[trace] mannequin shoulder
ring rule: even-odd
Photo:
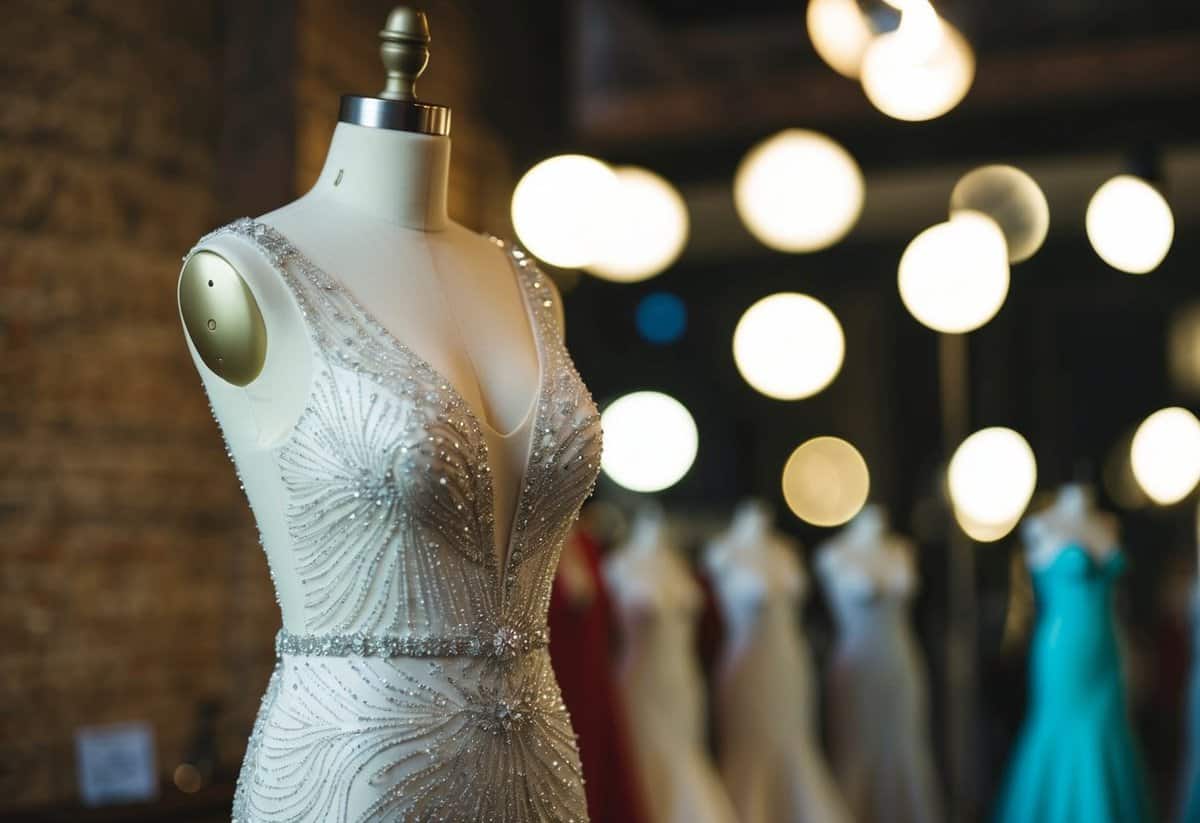
[[[178,304],[185,330],[202,361],[212,372],[233,385],[245,386],[254,381],[262,371],[266,359],[267,343],[267,330],[259,304],[243,276],[228,259],[215,251],[203,249],[188,257],[180,275],[178,285]]]
[[[847,547],[835,540],[827,543],[818,548],[814,563],[817,578],[826,590],[835,593],[839,592],[855,596],[872,596],[879,590],[878,582],[870,567],[859,557]]]

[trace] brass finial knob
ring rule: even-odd
[[[380,52],[383,63],[387,71],[387,83],[379,97],[391,100],[416,100],[415,82],[427,65],[429,58],[430,30],[425,12],[399,5],[391,11],[384,28],[378,33],[381,40]]]

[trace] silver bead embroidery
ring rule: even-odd
[[[200,240],[226,234],[249,242],[270,261],[296,297],[313,341],[316,360],[307,406],[290,437],[276,450],[295,567],[271,573],[296,573],[304,599],[304,634],[279,633],[276,646],[282,662],[273,675],[251,739],[235,799],[234,820],[586,821],[573,734],[546,656],[546,611],[562,541],[597,478],[601,442],[597,410],[565,350],[554,307],[557,293],[527,255],[507,248],[532,323],[541,369],[531,443],[505,555],[496,558],[491,474],[485,439],[472,409],[439,373],[392,336],[342,287],[270,226],[243,219]],[[360,802],[365,785],[376,799],[364,808]],[[412,658],[430,658],[417,675]]]

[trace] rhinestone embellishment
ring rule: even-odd
[[[290,599],[286,611],[300,630],[277,633],[277,666],[255,724],[234,799],[233,820],[249,821],[486,820],[490,823],[530,823],[543,820],[587,821],[580,769],[570,724],[549,663],[546,612],[561,545],[598,476],[601,439],[598,411],[563,345],[556,291],[532,258],[496,239],[520,285],[541,366],[528,454],[518,491],[506,552],[498,556],[491,468],[481,423],[450,381],[393,336],[337,281],[269,225],[243,219],[206,237],[197,245],[243,244],[261,254],[292,292],[312,342],[313,370],[300,419],[265,457],[278,462],[278,505],[264,515],[282,519],[269,533],[288,541],[267,551],[273,581]],[[235,466],[247,457],[226,444]]]

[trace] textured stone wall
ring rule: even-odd
[[[272,660],[271,638],[279,619],[256,535],[181,337],[173,291],[181,256],[201,234],[232,215],[221,172],[232,151],[227,121],[242,103],[227,68],[231,5],[216,0],[20,0],[5,3],[0,38],[0,338],[0,726],[0,809],[70,803],[75,794],[73,731],[79,725],[139,719],[153,724],[164,778],[183,756],[199,700],[221,700],[221,755],[226,767],[236,767]],[[295,181],[301,191],[317,176],[342,91],[376,91],[381,79],[374,37],[388,9],[387,3],[345,4],[304,0],[295,6],[296,70],[291,80],[297,121]],[[421,92],[456,106],[452,212],[471,226],[506,232],[505,204],[511,180],[501,141],[470,114],[476,95],[472,21],[442,2],[433,5],[435,62]]]

